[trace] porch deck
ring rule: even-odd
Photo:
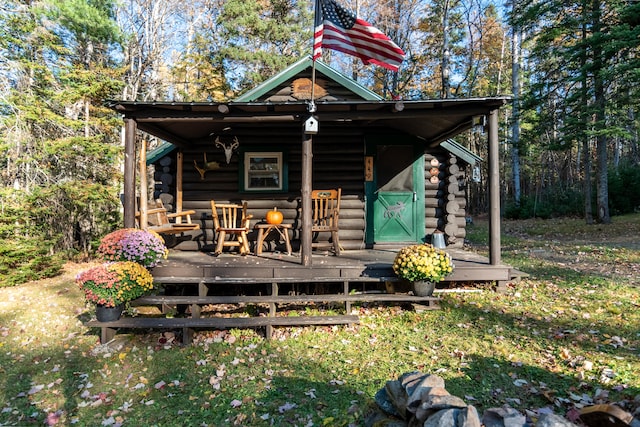
[[[265,283],[265,279],[280,283],[302,283],[347,281],[362,282],[396,282],[397,278],[392,269],[392,264],[398,248],[388,249],[358,250],[343,251],[340,256],[327,255],[320,252],[314,252],[311,266],[302,266],[299,254],[288,255],[278,252],[264,252],[260,256],[252,255],[241,256],[235,253],[224,253],[216,257],[203,252],[171,250],[167,260],[152,270],[154,277],[159,283],[173,283],[203,280],[211,285],[217,281],[228,283],[232,281],[245,284],[255,283]],[[522,273],[507,265],[491,265],[488,259],[475,253],[453,248],[446,248],[447,252],[452,256],[455,267],[454,272],[444,281],[453,284],[457,282],[496,282],[500,288],[510,281],[518,279]]]

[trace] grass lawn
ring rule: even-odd
[[[157,331],[120,336],[109,346],[99,345],[99,331],[81,325],[92,314],[72,278],[88,265],[68,264],[61,277],[0,289],[0,425],[156,426],[281,426],[361,426],[377,391],[388,381],[412,370],[438,374],[445,379],[448,391],[482,410],[507,404],[534,419],[541,410],[563,415],[572,408],[601,403],[617,403],[632,413],[640,403],[640,224],[640,214],[614,218],[612,226],[586,225],[579,219],[511,221],[503,222],[503,261],[531,275],[500,295],[483,286],[473,286],[474,292],[444,294],[440,310],[417,313],[409,307],[364,305],[356,306],[362,324],[352,327],[316,327],[277,329],[276,339],[267,342],[253,330],[214,331],[197,334],[194,344],[185,348]],[[470,248],[485,253],[486,224],[479,219],[469,229]]]

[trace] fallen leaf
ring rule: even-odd
[[[283,413],[290,410],[295,408],[297,405],[293,403],[287,402],[286,403],[278,408],[279,413]]]

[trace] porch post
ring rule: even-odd
[[[124,166],[124,198],[123,202],[124,214],[124,228],[135,228],[135,198],[136,194],[135,181],[135,138],[137,127],[135,120],[128,118],[124,118],[125,128],[124,143],[125,147]]]
[[[147,178],[146,157],[146,140],[143,139],[140,150],[139,159],[140,189],[139,193],[140,197],[138,210],[140,211],[139,228],[143,229],[147,229],[148,225],[148,194],[147,190],[148,184]]]
[[[490,243],[489,241],[490,261],[490,265],[499,265],[501,261],[500,199],[499,160],[498,116],[498,109],[490,110],[488,124],[489,153],[488,154],[489,194],[489,225]]]
[[[177,154],[177,158],[176,185],[176,189],[175,212],[183,212],[183,153],[181,149]],[[178,225],[182,223],[182,216],[175,217],[175,221]]]
[[[312,208],[311,203],[312,181],[312,144],[313,140],[312,135],[303,132],[302,145],[302,168],[301,191],[301,221],[302,225],[301,232],[301,246],[300,250],[301,256],[301,263],[304,267],[312,265],[312,234],[311,230],[312,224]]]

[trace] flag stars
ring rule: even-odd
[[[356,21],[356,17],[349,11],[338,4],[331,0],[323,0],[322,5],[323,13],[326,19],[344,28],[349,29],[354,26]]]

